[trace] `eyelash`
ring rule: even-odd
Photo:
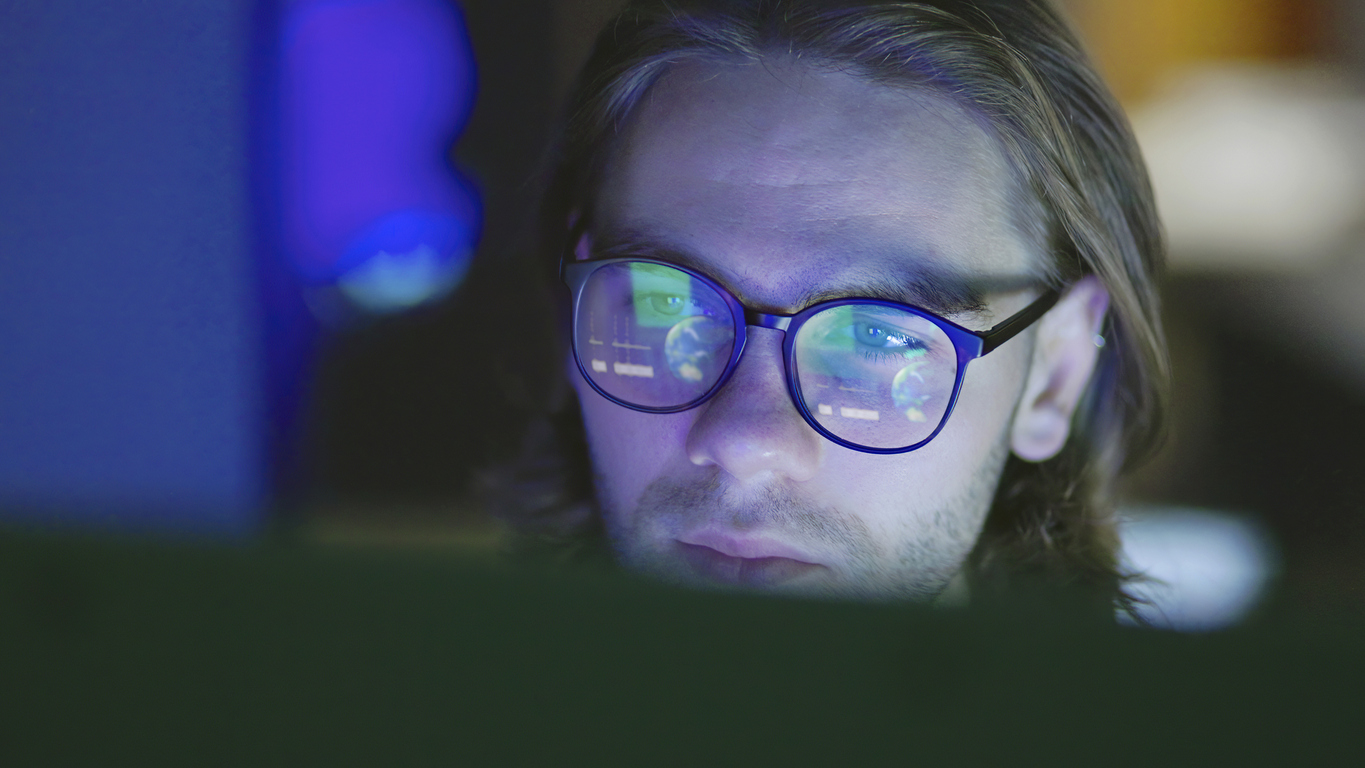
[[[903,353],[897,352],[892,352],[880,349],[860,347],[859,352],[864,359],[877,363],[894,361],[900,359],[904,359]]]

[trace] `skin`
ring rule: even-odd
[[[578,257],[632,252],[681,262],[713,277],[749,306],[767,312],[795,313],[817,300],[841,296],[896,296],[982,331],[1030,303],[1038,289],[991,291],[991,285],[1022,285],[1041,274],[1039,249],[1014,226],[1011,176],[984,122],[936,94],[869,83],[851,74],[771,61],[678,65],[655,85],[632,116],[611,156]],[[1105,310],[1106,294],[1089,278],[1074,287],[1040,323],[968,367],[957,407],[941,433],[921,450],[895,455],[866,454],[833,444],[810,429],[790,401],[783,381],[780,331],[750,327],[748,346],[731,380],[713,399],[690,411],[663,415],[636,412],[604,400],[569,366],[582,406],[606,528],[621,562],[638,571],[686,585],[869,599],[934,599],[952,582],[979,535],[1007,455],[1042,461],[1060,450],[1095,358],[1092,338]],[[945,303],[912,289],[923,275],[936,276],[977,299]]]

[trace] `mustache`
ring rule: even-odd
[[[781,484],[765,487],[757,497],[751,496],[738,503],[717,475],[713,475],[688,484],[671,478],[658,478],[646,487],[637,501],[635,520],[652,519],[675,535],[703,520],[728,523],[738,530],[773,528],[797,539],[793,543],[809,542],[870,557],[878,553],[874,537],[864,522],[833,507],[815,504]]]

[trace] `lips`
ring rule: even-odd
[[[810,555],[780,543],[761,539],[738,538],[722,534],[705,532],[677,542],[681,555],[697,574],[709,580],[725,584],[760,587],[775,586],[825,568],[808,560]]]

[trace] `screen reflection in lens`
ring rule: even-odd
[[[835,306],[812,317],[799,331],[794,350],[799,392],[810,415],[834,436],[865,447],[891,449],[906,447],[926,439],[938,425],[949,402],[956,379],[956,351],[951,341],[937,324],[909,310],[873,304],[852,304]]]
[[[671,408],[686,405],[701,397],[715,384],[729,360],[734,341],[733,323],[728,306],[715,290],[686,273],[664,265],[641,262],[609,264],[595,270],[583,288],[575,343],[586,374],[605,392],[630,404],[651,408]]]

